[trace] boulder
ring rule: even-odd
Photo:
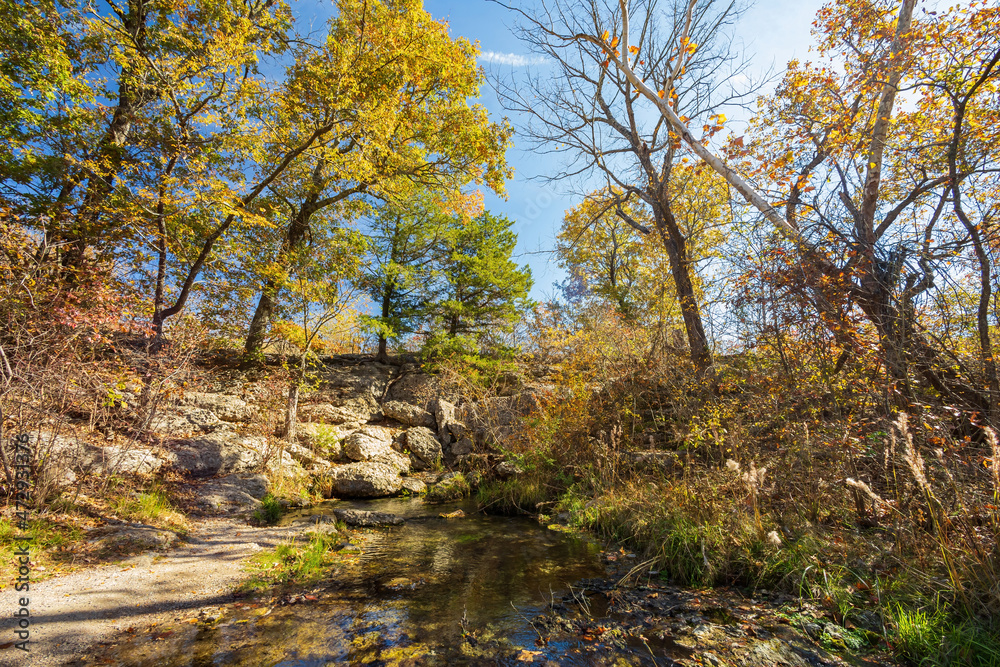
[[[450,449],[451,454],[456,457],[472,453],[474,444],[471,438],[464,438],[451,444]]]
[[[105,446],[96,448],[101,470],[105,474],[117,473],[134,474],[152,474],[160,470],[166,462],[150,449],[136,446]]]
[[[36,469],[39,476],[35,481],[35,489],[63,488],[75,483],[79,476],[95,472],[96,448],[74,435],[59,435],[50,431],[36,431],[28,434],[28,446],[35,460],[41,463]],[[8,461],[14,462],[14,445],[9,441],[0,444],[7,450]]]
[[[434,467],[439,464],[442,454],[442,447],[431,429],[420,426],[409,428],[405,433],[405,443],[411,454],[414,469],[421,470]]]
[[[260,499],[266,495],[269,485],[266,477],[258,474],[252,475],[229,475],[222,478],[204,483],[197,488],[198,497],[198,504],[211,510],[246,511],[256,510],[261,507]]]
[[[221,474],[256,471],[264,464],[267,447],[267,439],[257,436],[243,436],[231,431],[224,431],[186,440],[173,441],[174,451],[170,452],[170,459],[175,467],[195,477],[205,477]]]
[[[366,461],[388,452],[392,451],[392,434],[386,429],[379,429],[375,427],[368,427],[348,435],[343,441],[343,451],[345,456],[354,461]]]
[[[340,407],[364,418],[353,420],[365,422],[381,419],[383,414],[380,402],[385,395],[390,382],[396,374],[396,368],[385,364],[368,362],[351,364],[329,364],[319,372],[320,382],[316,396],[324,402]]]
[[[231,474],[216,480],[217,483],[232,486],[256,499],[262,499],[268,492],[270,487],[270,483],[267,477],[262,474]]]
[[[337,519],[350,526],[359,527],[369,527],[392,526],[404,524],[404,519],[400,516],[389,513],[351,509],[338,509],[333,512]]]
[[[432,404],[432,408],[435,418],[438,432],[438,436],[442,443],[446,445],[450,443],[450,433],[448,427],[449,424],[457,420],[455,418],[456,410],[455,405],[438,397]]]
[[[388,452],[381,454],[370,460],[387,465],[395,470],[400,474],[408,474],[411,469],[411,462],[409,457],[394,450],[390,449]]]
[[[321,479],[321,486],[326,497],[354,498],[371,498],[396,495],[402,488],[402,479],[395,468],[382,462],[367,461],[349,464],[335,467]]]
[[[387,395],[387,400],[399,401],[428,408],[434,397],[440,395],[440,382],[437,377],[423,373],[414,367],[410,369],[404,369],[403,374],[391,383]]]
[[[178,538],[174,532],[143,524],[127,524],[114,528],[112,532],[91,542],[105,549],[129,551],[153,549],[165,549],[171,546]]]
[[[293,443],[289,443],[285,445],[285,450],[295,462],[306,468],[323,467],[330,465],[326,460],[301,445]]]
[[[515,463],[508,461],[502,461],[495,467],[495,473],[498,478],[505,479],[513,477],[522,474],[523,470]]]
[[[339,425],[331,425],[316,423],[299,423],[296,432],[299,440],[304,446],[329,460],[336,461],[343,459],[343,450],[342,441],[347,435],[360,429],[362,424],[358,422],[349,422]]]
[[[166,435],[175,436],[181,436],[193,433],[209,433],[230,428],[227,424],[219,419],[217,415],[211,411],[204,408],[192,407],[183,407],[167,412],[159,413],[155,415],[149,426],[149,430]]]
[[[253,409],[243,400],[235,396],[216,393],[188,392],[182,399],[182,404],[208,410],[215,414],[219,419],[229,422],[245,422],[250,420],[254,413]]]
[[[434,415],[420,407],[399,401],[388,401],[382,405],[383,412],[386,418],[392,419],[409,426],[417,426],[421,427],[434,428],[436,424]]]
[[[354,406],[345,406],[328,403],[314,403],[302,405],[299,409],[298,414],[301,419],[307,422],[337,425],[338,424],[354,424],[368,422],[373,416],[373,412],[367,408],[358,408]]]
[[[427,489],[427,484],[418,478],[406,477],[403,481],[402,489],[414,495],[419,495],[425,493]]]

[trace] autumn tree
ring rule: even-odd
[[[642,109],[646,105],[624,72],[610,64],[623,49],[615,30],[622,20],[619,7],[594,0],[582,4],[556,0],[542,3],[538,11],[517,10],[525,21],[519,35],[534,51],[549,60],[551,70],[529,78],[526,86],[514,80],[501,85],[501,96],[506,106],[532,118],[524,132],[546,149],[570,156],[571,161],[557,179],[595,175],[607,184],[615,213],[641,233],[657,235],[666,253],[687,336],[691,357],[699,369],[707,369],[712,359],[697,291],[691,232],[678,218],[671,201],[671,185],[675,169],[689,152],[666,121]],[[631,58],[636,72],[660,91],[670,91],[670,103],[689,120],[703,126],[705,140],[721,129],[723,106],[741,103],[749,93],[736,91],[729,82],[746,67],[725,34],[742,13],[735,2],[711,1],[698,3],[696,11],[685,13],[683,4],[648,0],[633,5],[640,25],[625,57]],[[650,225],[628,214],[630,201],[649,209]],[[599,35],[600,49],[578,35]]]
[[[475,47],[463,38],[451,40],[445,24],[435,21],[413,0],[374,2],[341,0],[322,49],[301,49],[284,87],[280,113],[292,138],[303,120],[311,127],[320,118],[332,128],[289,175],[289,183],[278,185],[288,217],[287,232],[275,260],[279,269],[287,252],[300,247],[306,237],[312,216],[323,208],[360,195],[401,202],[419,188],[435,190],[458,206],[477,204],[461,190],[468,183],[483,184],[502,194],[504,180],[509,174],[504,157],[511,133],[506,123],[491,123],[483,106],[468,104],[467,99],[477,97],[482,78],[475,64]],[[273,285],[265,280],[245,345],[246,354],[258,353],[273,305]]]
[[[364,251],[364,238],[356,232],[335,227],[321,239],[314,239],[311,247],[302,246],[289,252],[286,271],[277,285],[284,304],[281,314],[299,330],[296,339],[299,354],[289,369],[290,376],[283,436],[290,442],[296,442],[298,400],[301,389],[307,383],[310,364],[317,359],[318,338],[328,324],[336,320],[352,301]]]
[[[849,310],[857,308],[876,331],[894,395],[903,407],[912,403],[917,385],[979,414],[997,415],[997,376],[986,303],[993,291],[992,260],[982,233],[991,227],[995,211],[983,198],[992,188],[996,147],[993,124],[981,120],[995,114],[1000,43],[997,36],[998,10],[983,3],[915,15],[916,0],[827,3],[818,15],[815,31],[821,62],[791,65],[776,95],[765,103],[751,159],[742,163],[743,141],[733,142],[726,156],[717,154],[701,143],[669,102],[637,72],[628,58],[613,53],[610,61],[653,106],[681,139],[783,234],[806,268],[817,307],[848,349]],[[919,324],[920,302],[934,299],[934,289],[968,251],[974,256],[980,291],[976,311],[979,372],[953,363],[927,326]],[[617,27],[624,52],[632,39],[625,2],[620,2],[624,21]],[[600,34],[578,38],[597,53],[611,46]]]

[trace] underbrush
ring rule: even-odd
[[[779,367],[772,355],[747,354],[731,357],[707,374],[698,374],[680,357],[650,355],[643,345],[618,330],[576,333],[551,379],[561,393],[496,446],[524,472],[511,478],[487,480],[478,491],[479,504],[495,511],[563,514],[571,524],[633,549],[665,578],[691,586],[732,585],[783,592],[815,601],[843,631],[821,639],[831,649],[892,651],[898,659],[914,665],[1000,665],[1000,637],[994,611],[1000,606],[1000,447],[994,435],[947,406],[922,404],[912,416],[888,409],[883,396],[866,392],[879,361],[862,357],[843,372],[821,347],[785,347]]]

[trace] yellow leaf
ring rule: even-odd
[[[602,39],[603,41],[607,41],[609,37],[610,34],[609,31],[605,30],[602,35]]]

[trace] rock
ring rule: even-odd
[[[460,473],[456,473],[451,476],[447,476],[440,481],[429,490],[425,497],[426,502],[445,502],[459,499],[467,495],[470,491],[468,484],[464,476]]]
[[[455,421],[455,405],[438,397],[432,404],[432,410],[434,414],[438,431],[438,436],[442,443],[446,445],[450,442],[450,433],[447,425]]]
[[[339,532],[334,518],[328,515],[313,515],[308,517],[300,518],[293,523],[298,524],[304,524],[309,526],[308,532],[315,533],[323,535],[338,534]]]
[[[285,445],[285,451],[298,463],[306,468],[319,466],[324,467],[330,465],[328,462],[305,447],[295,443],[289,443]]]
[[[404,519],[400,516],[389,513],[351,509],[339,509],[334,511],[335,516],[341,521],[350,526],[361,527],[369,527],[392,526],[404,524]]]
[[[28,445],[35,459],[40,465],[36,468],[38,477],[35,481],[36,494],[38,490],[59,489],[75,484],[79,475],[86,475],[95,472],[95,453],[96,449],[74,435],[58,435],[50,431],[36,431],[28,434]],[[8,460],[13,460],[14,445],[9,440],[0,444],[7,450]]]
[[[301,405],[298,415],[303,421],[333,425],[353,423],[354,424],[366,422],[373,416],[372,411],[367,409],[358,409],[348,406],[339,406],[327,403]]]
[[[427,488],[427,484],[422,481],[422,480],[410,477],[405,477],[403,481],[402,489],[414,495],[420,495],[426,492]]]
[[[343,451],[345,456],[354,461],[363,461],[370,460],[378,456],[392,451],[392,436],[387,430],[377,431],[369,427],[348,435],[343,441]]]
[[[151,549],[167,549],[177,540],[177,535],[171,531],[160,529],[144,524],[128,524],[121,527],[117,527],[114,531],[98,540],[98,544],[105,549],[134,551],[138,549],[142,550]]]
[[[317,394],[323,401],[339,407],[357,415],[363,415],[363,418],[352,420],[365,422],[381,419],[383,415],[380,403],[397,371],[395,367],[379,363],[366,362],[347,365],[329,363],[319,372],[320,382]]]
[[[141,447],[123,446],[107,446],[97,448],[103,474],[121,473],[128,474],[151,474],[157,472],[166,462],[149,449]]]
[[[441,445],[430,428],[418,426],[408,429],[405,433],[405,443],[412,455],[414,469],[421,470],[431,468],[439,465],[442,455],[442,449]]]
[[[269,488],[269,483],[266,477],[260,474],[244,475],[238,475],[234,474],[204,483],[198,487],[199,504],[212,510],[246,511],[255,510],[261,507],[260,499],[265,496]]]
[[[320,485],[326,497],[355,498],[372,498],[396,495],[402,488],[402,480],[397,469],[383,462],[368,461],[349,464],[335,467],[327,474],[321,478]]]
[[[343,450],[342,441],[347,435],[360,429],[363,425],[358,422],[347,422],[339,425],[332,425],[317,423],[302,423],[297,425],[297,436],[300,442],[306,447],[329,460],[336,461],[343,459]]]
[[[372,461],[384,464],[396,470],[398,474],[408,474],[411,469],[410,457],[391,449],[387,453],[380,454],[372,459]]]
[[[175,450],[169,454],[175,467],[196,477],[200,477],[239,472],[250,472],[260,469],[263,465],[267,448],[267,442],[265,438],[257,436],[243,436],[231,431],[224,431],[186,440],[174,441]]]
[[[231,474],[217,480],[217,484],[223,484],[232,486],[240,490],[257,499],[262,499],[267,494],[270,487],[270,483],[267,477],[262,474]]]
[[[285,450],[286,443],[279,445],[282,449],[279,458],[277,448],[272,448],[268,453],[265,465],[265,470],[274,473],[278,473],[284,476],[292,478],[302,478],[308,475],[303,467],[293,458],[289,452]]]
[[[752,642],[734,651],[737,664],[743,665],[747,667],[772,667],[776,666],[789,667],[811,667],[817,664],[832,664],[822,660],[816,655],[773,637],[774,639]]]
[[[175,411],[157,414],[149,425],[149,430],[166,435],[180,436],[198,432],[205,433],[210,433],[230,427],[211,411],[203,408],[189,407],[180,408]]]
[[[501,479],[505,479],[519,475],[523,473],[523,470],[515,463],[508,461],[502,461],[495,467],[495,475]]]
[[[188,405],[208,410],[215,414],[221,420],[229,422],[245,422],[250,420],[254,413],[253,409],[243,400],[237,397],[225,394],[194,392],[188,392],[181,401],[183,405]]]
[[[387,395],[387,400],[399,401],[427,408],[431,404],[434,397],[439,395],[440,382],[437,377],[420,372],[416,369],[411,369],[392,382]]]
[[[385,417],[400,422],[409,426],[420,427],[434,428],[436,424],[434,415],[420,407],[399,401],[389,401],[382,404],[382,407]]]
[[[472,453],[473,449],[473,441],[468,438],[464,438],[451,444],[450,451],[453,456],[460,456]]]
[[[810,622],[803,625],[803,629],[810,638],[817,640],[819,639],[823,632],[823,628],[819,625],[815,623]]]

